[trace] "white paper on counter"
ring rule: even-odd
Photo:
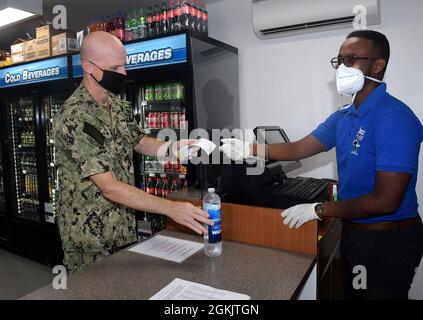
[[[204,247],[204,244],[180,239],[159,235],[156,236],[137,245],[129,250],[130,251],[137,253],[155,257],[180,263]]]
[[[224,290],[216,289],[212,287],[193,282],[188,281],[177,278],[168,285],[161,290],[156,294],[148,300],[249,300],[252,298],[247,295]]]

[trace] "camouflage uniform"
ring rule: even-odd
[[[59,193],[57,218],[65,256],[64,263],[70,273],[99,259],[115,253],[122,247],[137,241],[136,235],[135,216],[133,210],[107,200],[89,177],[93,175],[108,172],[112,172],[118,181],[133,185],[134,181],[133,158],[133,149],[143,136],[143,132],[133,119],[131,106],[128,102],[122,101],[116,96],[111,95],[108,102],[109,108],[98,106],[82,83],[56,115],[53,124],[53,132],[56,148],[56,161],[58,170],[59,186]]]

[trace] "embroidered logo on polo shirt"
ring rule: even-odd
[[[360,126],[360,128],[356,135],[356,139],[353,142],[353,151],[351,151],[351,154],[358,156],[358,152],[360,147],[361,147],[361,143],[364,139],[366,131],[362,128]]]

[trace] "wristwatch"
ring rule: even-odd
[[[323,203],[318,203],[314,208],[316,214],[320,221],[321,220],[323,219]]]

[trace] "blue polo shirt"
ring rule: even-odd
[[[351,220],[358,223],[372,223],[402,220],[414,217],[418,214],[418,207],[416,191],[420,145],[423,139],[423,128],[421,123],[409,107],[386,92],[386,84],[382,82],[368,97],[358,110],[354,104],[340,109],[333,114],[311,134],[325,146],[326,152],[336,147],[339,182],[338,196],[340,200],[349,200],[374,192],[376,172],[389,172],[408,173],[412,176],[401,204],[398,210],[387,215],[366,219]]]

